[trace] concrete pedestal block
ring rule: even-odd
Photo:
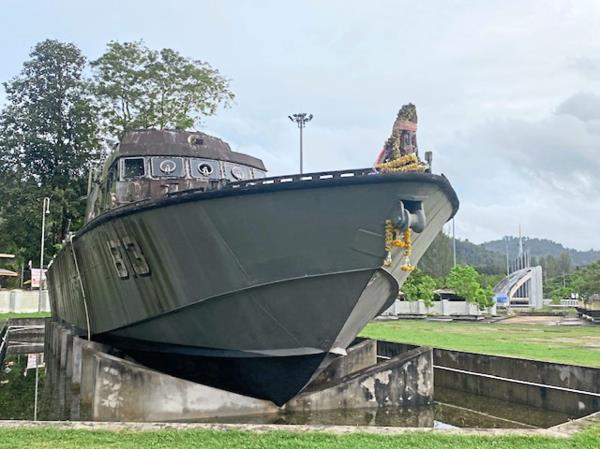
[[[165,421],[193,419],[210,417],[276,413],[279,409],[270,402],[248,397],[179,379],[144,367],[135,363],[99,352],[95,354],[96,363],[93,403],[93,419],[103,421]]]
[[[374,340],[365,340],[347,349],[347,355],[340,357],[335,360],[312,381],[309,388],[325,384],[366,368],[373,366],[377,363],[377,342]]]
[[[86,408],[91,409],[94,397],[96,381],[97,360],[96,355],[105,351],[106,346],[93,342],[84,341],[82,344],[80,338],[80,368],[74,368],[75,380],[75,388],[79,382],[79,391],[81,404]]]
[[[52,327],[54,322],[50,319],[46,319],[45,321],[44,340],[44,353],[46,358],[50,355],[51,351],[50,346],[50,341],[52,333]]]
[[[177,421],[216,417],[275,414],[282,410],[270,402],[237,394],[176,378],[109,354],[111,350],[109,346],[74,336],[72,330],[56,321],[47,320],[47,337],[48,376],[58,388],[53,394],[53,403],[58,416],[70,416],[72,420],[84,418],[101,421]],[[349,348],[347,355],[337,359],[311,383],[308,390],[286,405],[285,410],[312,410],[351,409],[388,406],[409,407],[430,403],[433,395],[433,367],[431,349],[419,348],[404,353],[377,365],[377,341],[365,340]]]
[[[55,325],[53,331],[51,347],[52,345],[52,351],[54,355],[57,359],[60,364],[60,350],[61,334],[61,330],[60,332],[61,327],[60,323],[55,323]]]
[[[72,344],[73,337],[70,331],[66,327],[61,327],[59,331],[60,335],[60,368],[66,371],[67,370],[68,358],[70,354],[69,348]]]
[[[72,367],[71,384],[73,389],[79,391],[81,387],[83,366],[83,352],[84,348],[94,351],[108,352],[110,348],[106,345],[99,343],[85,340],[79,337],[74,337],[72,345]],[[91,404],[91,396],[89,400]]]
[[[285,405],[285,411],[309,411],[382,407],[408,407],[428,404],[433,401],[433,358],[431,348],[420,347],[394,357],[386,361],[307,391],[297,396]]]

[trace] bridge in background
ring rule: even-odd
[[[511,273],[496,285],[494,289],[498,306],[511,307],[541,308],[543,304],[542,266],[535,266],[533,267],[527,267],[519,269]]]

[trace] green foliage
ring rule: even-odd
[[[453,263],[452,245],[451,239],[442,232],[440,232],[433,241],[420,260],[417,267],[424,273],[435,278],[442,278],[448,275]]]
[[[545,295],[549,296],[556,302],[562,299],[570,297],[572,293],[578,294],[581,298],[585,299],[595,294],[600,294],[600,260],[591,264],[577,269],[569,274],[561,274],[546,280],[544,287]]]
[[[82,176],[89,167],[90,157],[99,147],[97,136],[96,116],[82,78],[82,73],[85,66],[85,59],[76,45],[47,40],[36,45],[30,54],[30,60],[25,62],[20,75],[4,83],[8,104],[0,114],[1,160],[5,169],[17,174],[20,181],[34,181],[41,185],[56,185],[65,189],[72,179]]]
[[[125,130],[144,128],[165,128],[188,129],[198,122],[202,116],[209,116],[214,114],[220,104],[228,105],[235,95],[229,90],[229,82],[207,63],[183,57],[174,50],[165,48],[159,51],[152,50],[145,46],[142,41],[121,43],[112,40],[107,47],[107,51],[98,59],[91,63],[94,73],[94,91],[102,107],[102,113],[110,133],[119,137]]]
[[[494,305],[492,287],[489,286],[483,287],[480,282],[480,275],[473,267],[466,265],[456,265],[450,272],[447,278],[446,283],[447,287],[452,288],[456,294],[464,298],[468,302],[477,304],[481,310]]]
[[[0,403],[2,406],[0,409],[0,419],[12,419],[29,420],[33,418],[35,379],[35,370],[29,370],[26,377],[24,375],[27,364],[27,354],[20,354],[22,355],[8,357],[3,365],[3,369],[0,373]],[[45,374],[45,370],[40,370],[40,385],[43,385]]]
[[[69,227],[73,228],[81,224],[85,206],[81,199],[86,193],[86,172],[100,153],[100,143],[98,138],[97,115],[82,75],[85,67],[85,59],[75,45],[47,39],[34,47],[19,76],[5,83],[8,104],[0,113],[0,194],[2,198],[0,205],[0,235],[5,235],[2,249],[15,252],[20,262],[36,258],[39,253],[39,236],[41,232],[41,217],[42,199],[45,195],[51,198],[51,214],[48,218],[47,240],[48,258],[52,253],[52,245],[60,241]]]
[[[505,258],[500,254],[487,250],[483,246],[475,244],[468,240],[461,240],[457,239],[456,243],[457,263],[476,267],[479,272],[493,275],[504,274],[506,273],[506,265]]]
[[[456,239],[457,263],[474,266],[481,273],[492,275],[496,275],[505,274],[506,270],[505,258],[500,254],[488,250],[481,246],[465,240]],[[420,260],[418,266],[423,272],[435,278],[441,278],[447,276],[453,264],[453,258],[452,239],[442,232],[440,232]]]
[[[537,265],[541,266],[545,277],[552,278],[570,273],[573,269],[571,262],[571,258],[565,251],[557,257],[551,255],[536,257],[532,257],[531,263],[533,266]]]
[[[479,282],[482,287],[487,288],[493,288],[506,276],[503,274],[493,274],[479,273]]]
[[[48,39],[34,46],[20,74],[4,84],[7,104],[0,113],[0,242],[1,251],[15,253],[17,265],[39,259],[41,227],[41,212],[43,197],[51,198],[50,214],[47,218],[45,253],[46,261],[57,251],[67,231],[75,231],[83,224],[88,171],[103,158],[101,136],[120,135],[124,130],[134,128],[190,128],[203,116],[214,114],[220,104],[227,104],[234,98],[225,79],[206,63],[189,59],[170,49],[150,50],[140,42],[126,43],[110,42],[105,54],[93,62],[94,82],[85,79],[86,59],[75,45]]]
[[[417,269],[411,273],[405,282],[402,287],[402,291],[407,299],[411,301],[422,300],[429,308],[433,303],[434,291],[436,287],[436,281],[432,278]]]

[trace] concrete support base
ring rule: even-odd
[[[350,348],[347,355],[337,359],[310,384],[304,392],[280,408],[270,402],[240,395],[173,377],[114,355],[110,347],[83,339],[73,334],[71,329],[55,321],[49,321],[46,328],[45,350],[47,359],[48,379],[53,388],[52,394],[56,415],[76,419],[84,418],[101,421],[175,421],[234,416],[274,414],[279,412],[384,407],[388,406],[409,407],[431,403],[433,398],[433,374],[432,351],[428,348],[419,348],[394,357],[381,363],[377,363],[377,345],[375,341],[365,340]]]
[[[310,411],[380,407],[400,407],[405,408],[420,405],[425,405],[433,402],[433,357],[431,348],[417,348],[375,365],[368,367],[321,385],[312,385],[304,392],[294,398],[285,405],[286,411]]]

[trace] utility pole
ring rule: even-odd
[[[43,275],[44,248],[45,246],[45,225],[46,215],[50,212],[49,210],[50,198],[46,197],[43,200],[42,218],[41,239],[40,264],[40,270],[39,291],[38,308],[38,312],[41,312],[42,299]]]
[[[521,258],[523,255],[523,250],[524,252],[523,245],[522,232],[521,228],[521,224],[519,224],[519,257]]]
[[[456,253],[456,248],[455,229],[455,221],[453,217],[452,222],[452,235],[453,255],[453,266],[456,266],[457,262]]]
[[[44,197],[43,201],[42,216],[41,242],[40,263],[40,269],[39,273],[40,277],[39,284],[38,311],[39,313],[41,311],[42,299],[43,275],[44,246],[45,234],[45,222],[46,216],[49,212],[50,197]],[[40,361],[39,354],[35,354],[36,365],[35,378],[34,408],[33,420],[37,422],[38,396],[39,372],[39,363]]]
[[[506,272],[507,276],[510,274],[509,259],[508,240],[510,238],[507,236],[506,235],[504,239],[505,241],[506,261]]]
[[[296,123],[299,129],[300,133],[300,174],[303,174],[303,129],[308,122],[312,120],[313,116],[312,114],[302,113],[297,113],[287,116],[291,121]]]

